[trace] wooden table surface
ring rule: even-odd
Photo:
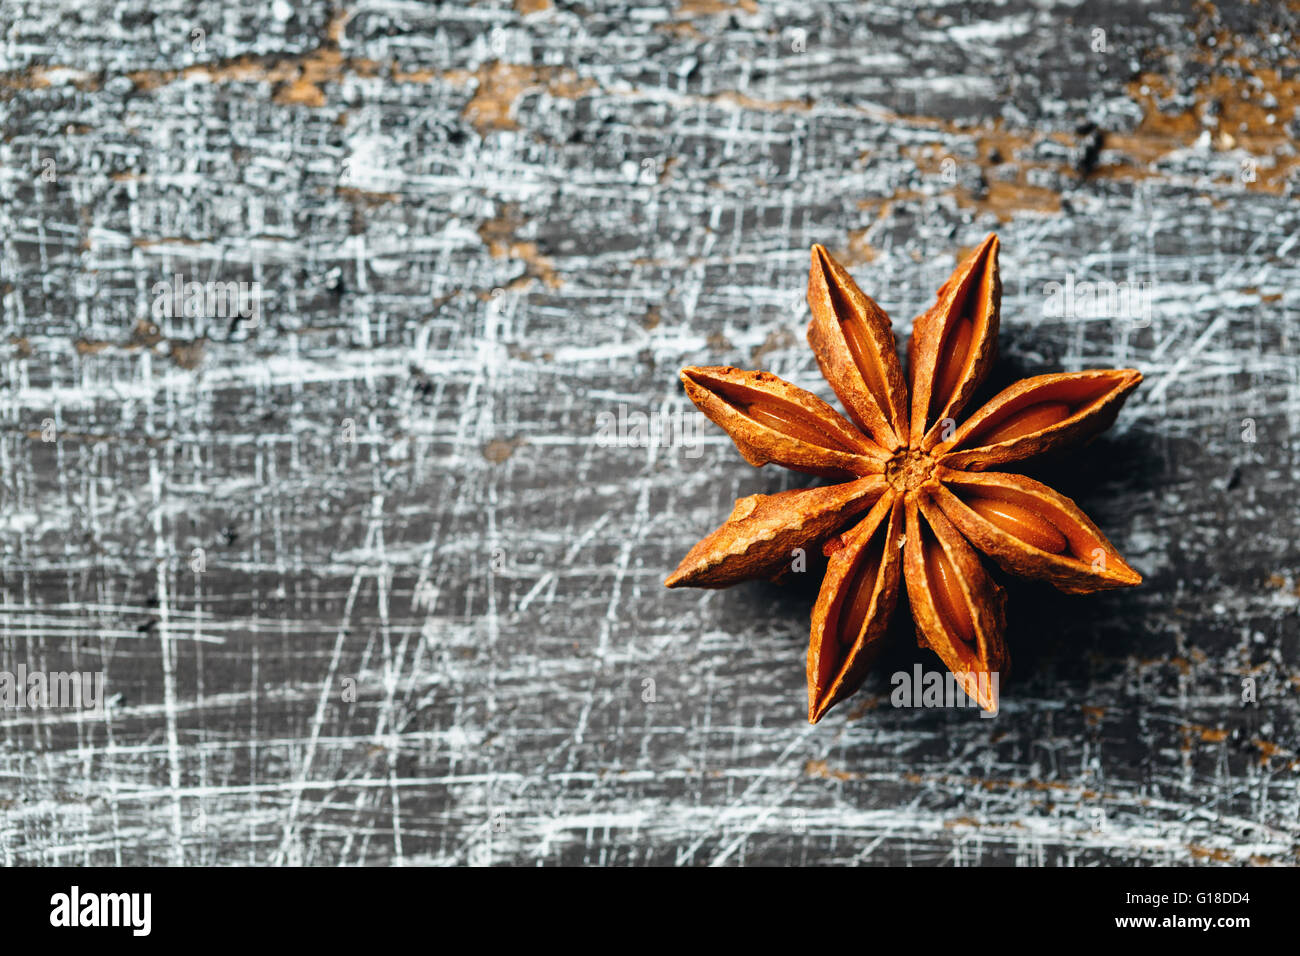
[[[0,710],[0,864],[1295,865],[1300,844],[1300,507],[1300,207],[1294,10],[1253,3],[730,3],[498,3],[0,0],[0,669],[103,672],[106,710]],[[830,398],[805,341],[808,247],[822,241],[889,312],[901,340],[956,260],[991,230],[1002,238],[1002,334],[996,380],[1094,367],[1137,367],[1147,378],[1107,435],[1039,475],[1079,502],[1147,581],[1139,589],[1080,598],[1009,584],[1012,674],[1000,713],[891,707],[889,673],[939,661],[900,642],[859,694],[814,728],[805,723],[804,654],[815,583],[667,592],[662,579],[738,497],[818,483],[775,468],[751,469],[719,429],[695,420],[675,374],[689,363],[762,367]],[[244,283],[260,294],[256,315],[159,313],[171,282]],[[1073,289],[1072,308],[1055,309],[1052,282]]]

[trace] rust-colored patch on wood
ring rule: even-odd
[[[132,239],[132,246],[138,248],[147,248],[168,245],[176,245],[199,246],[210,240],[176,236],[154,238],[138,237]]]
[[[91,71],[60,65],[33,65],[24,69],[0,74],[0,89],[43,89],[55,86],[70,85],[83,92],[97,91],[101,87],[99,76]]]
[[[341,51],[347,21],[351,15],[351,11],[338,11],[326,26],[326,40],[316,51],[298,59],[296,63],[284,60],[280,65],[293,75],[286,77],[268,76],[270,82],[279,83],[272,102],[289,105],[301,105],[317,108],[325,106],[327,102],[325,86],[340,83],[345,73],[368,77],[378,75],[378,65],[372,60],[361,58],[344,58]]]
[[[532,279],[541,280],[548,288],[559,288],[563,283],[549,258],[541,254],[535,242],[517,240],[516,235],[525,221],[518,216],[518,207],[508,203],[499,215],[482,223],[478,229],[478,234],[494,258],[522,260],[525,264],[525,275],[512,283],[511,287],[526,285]]]
[[[531,14],[551,9],[552,5],[551,0],[515,0],[514,7],[516,11],[522,16],[527,16]]]
[[[595,87],[594,82],[580,78],[572,69],[558,67],[521,65],[492,62],[473,72],[454,70],[443,74],[448,81],[475,84],[475,91],[461,114],[483,136],[493,131],[519,129],[519,124],[511,114],[518,99],[527,92],[542,89],[551,96],[569,99],[576,99]]]
[[[394,192],[376,192],[364,190],[353,187],[336,187],[335,193],[342,198],[355,202],[359,202],[368,206],[377,206],[401,201],[401,194]]]
[[[1300,152],[1286,132],[1300,105],[1300,85],[1280,68],[1257,66],[1247,58],[1223,53],[1233,38],[1225,35],[1214,53],[1202,53],[1208,63],[1220,68],[1201,79],[1190,93],[1192,107],[1174,108],[1176,81],[1148,71],[1127,84],[1127,92],[1143,111],[1138,127],[1128,132],[1096,131],[1029,133],[1008,129],[1001,120],[974,129],[930,116],[898,116],[898,122],[959,138],[968,138],[977,156],[960,156],[950,140],[903,148],[922,173],[952,180],[945,190],[963,208],[992,214],[1004,222],[1023,212],[1054,214],[1061,210],[1061,192],[1041,183],[1092,177],[1133,182],[1160,176],[1157,163],[1174,151],[1193,147],[1209,132],[1208,145],[1217,152],[1239,152],[1242,162],[1234,181],[1243,188],[1280,196],[1300,162]],[[1034,148],[1046,140],[1065,147],[1078,157],[1092,146],[1101,156],[1096,167],[1034,160]],[[972,162],[978,164],[984,187],[973,190],[956,173]],[[910,188],[891,198],[894,202],[919,198]]]
[[[1189,87],[1185,75],[1174,76],[1145,71],[1126,85],[1127,94],[1142,108],[1142,117],[1135,130],[1124,132],[1103,131],[1099,143],[1105,161],[1084,175],[1135,182],[1161,175],[1156,164],[1171,153],[1203,142],[1216,151],[1241,153],[1242,162],[1231,182],[1241,188],[1276,195],[1285,193],[1300,156],[1287,131],[1300,106],[1300,88],[1295,75],[1300,64],[1291,56],[1274,65],[1257,64],[1244,50],[1243,38],[1213,23],[1218,14],[1212,4],[1199,4],[1201,23],[1195,28],[1203,40],[1190,51],[1190,58],[1210,68]],[[1078,135],[1055,133],[1052,139],[1075,150],[1083,144]],[[1261,23],[1261,38],[1270,29]]]
[[[678,17],[712,16],[740,12],[751,14],[758,13],[758,5],[756,0],[681,0],[676,11]]]
[[[192,340],[170,340],[169,345],[169,352],[172,362],[179,368],[187,370],[194,370],[201,364],[204,354],[204,340],[200,339]]]
[[[1223,54],[1216,50],[1212,64],[1217,68],[1180,97],[1192,99],[1190,108],[1170,108],[1178,91],[1176,80],[1147,71],[1129,83],[1126,91],[1143,109],[1143,119],[1132,133],[1107,135],[1104,147],[1129,157],[1134,170],[1124,161],[1099,168],[1098,174],[1112,178],[1139,178],[1152,172],[1147,168],[1175,150],[1191,147],[1207,133],[1209,146],[1219,152],[1244,152],[1242,167],[1234,178],[1243,188],[1275,195],[1284,194],[1291,174],[1300,162],[1300,156],[1286,129],[1300,107],[1300,84],[1274,67],[1255,66],[1248,58]],[[1227,75],[1229,70],[1241,72],[1241,77]],[[1223,36],[1224,43],[1232,42],[1231,36]]]
[[[1266,765],[1272,757],[1284,756],[1288,753],[1284,748],[1274,743],[1257,738],[1251,742],[1259,752],[1259,761],[1261,765]]]
[[[1010,222],[1017,213],[1028,211],[1044,213],[1059,213],[1061,209],[1061,199],[1058,193],[1048,188],[1022,183],[1009,183],[995,180],[989,184],[983,195],[973,195],[963,190],[958,190],[957,199],[959,206],[993,214],[1002,222]]]
[[[521,439],[493,439],[484,444],[482,448],[482,456],[491,463],[498,464],[503,463],[511,457],[516,449],[523,443]]]
[[[847,247],[842,252],[841,261],[853,265],[871,263],[879,257],[879,251],[870,242],[867,238],[868,229],[850,231]]]
[[[1026,158],[1036,144],[1047,137],[1008,130],[1000,120],[990,125],[968,130],[954,124],[941,124],[950,135],[969,138],[975,149],[975,159],[954,156],[951,144],[937,143],[902,149],[925,175],[938,177],[951,185],[941,192],[952,196],[960,207],[994,215],[1002,222],[1008,222],[1024,211],[1055,215],[1061,211],[1061,196],[1056,190],[1031,182],[1037,171],[1055,178],[1073,173],[1063,164],[1041,162]],[[961,168],[972,163],[978,165],[983,186],[974,189],[962,183]]]
[[[1245,295],[1258,296],[1261,302],[1266,303],[1274,303],[1283,300],[1283,293],[1263,293],[1258,287],[1252,286],[1241,287],[1239,291]]]
[[[151,348],[164,340],[161,330],[155,323],[146,319],[137,320],[128,339],[122,347],[127,349],[146,348]]]
[[[1225,863],[1232,862],[1234,858],[1233,854],[1227,850],[1219,848],[1209,848],[1191,844],[1186,847],[1193,857],[1200,859],[1208,859],[1217,862]]]
[[[169,436],[148,436],[137,433],[120,433],[100,434],[83,432],[56,430],[53,441],[47,440],[40,429],[28,429],[22,433],[26,438],[48,444],[67,444],[71,443],[98,444],[118,443],[123,444],[141,444],[151,447],[161,447],[173,439]]]
[[[369,59],[344,56],[340,49],[349,12],[341,11],[332,18],[325,29],[325,37],[316,49],[298,56],[270,57],[246,55],[188,67],[180,70],[148,70],[127,72],[127,76],[139,91],[150,92],[181,79],[192,82],[225,83],[266,83],[272,86],[272,101],[277,104],[321,108],[328,104],[327,86],[339,84],[347,75],[370,77],[379,75],[379,64]]]
[[[139,70],[137,71],[128,71],[125,75],[132,83],[137,92],[145,93],[154,91],[174,81],[177,75],[177,71],[170,70],[166,71],[158,70]]]
[[[157,324],[147,319],[140,319],[135,324],[127,338],[119,341],[79,338],[73,342],[74,349],[79,355],[88,356],[111,350],[130,352],[145,350],[158,354],[164,354],[179,368],[192,370],[200,366],[204,353],[204,339],[167,339]],[[160,353],[158,346],[166,345],[166,351]]]
[[[658,32],[697,42],[702,42],[707,38],[691,21],[669,21],[656,24],[654,29]]]
[[[976,818],[967,816],[962,816],[943,821],[944,829],[970,828],[979,829],[1013,827],[1023,828],[1023,825],[1015,821],[1010,822],[1002,821],[995,822],[989,821],[982,821]]]
[[[756,97],[737,91],[722,91],[708,98],[716,103],[734,106],[739,108],[767,112],[810,111],[815,101],[810,98],[801,99],[769,100]]]
[[[855,779],[856,775],[847,771],[830,769],[828,762],[824,760],[810,760],[805,763],[804,770],[805,775],[811,777],[844,781]]]
[[[209,64],[191,66],[179,71],[133,71],[126,75],[141,92],[153,91],[181,79],[189,82],[226,83],[266,83],[272,86],[272,102],[281,105],[293,105],[321,108],[328,104],[326,86],[339,83],[348,75],[369,77],[378,75],[379,67],[375,61],[361,58],[344,58],[338,49],[322,48],[300,57],[271,59],[246,55]]]
[[[406,71],[402,70],[394,64],[391,70],[391,79],[397,83],[420,83],[427,84],[439,78],[442,74],[432,69],[422,68]]]

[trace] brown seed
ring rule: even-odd
[[[983,518],[1014,537],[1033,547],[1054,554],[1061,554],[1067,550],[1069,542],[1062,532],[1046,518],[1030,509],[1009,501],[992,497],[974,497],[966,502],[969,507]]]
[[[955,391],[966,364],[974,331],[974,321],[970,318],[961,318],[956,321],[945,338],[943,359],[936,373],[931,395],[930,411],[932,416],[938,415]]]
[[[927,575],[935,609],[947,630],[967,643],[973,643],[975,636],[974,624],[964,596],[959,585],[956,573],[938,541],[928,537],[922,546]]]
[[[878,543],[873,543],[864,549],[848,582],[848,596],[842,604],[836,630],[842,649],[847,650],[857,638],[865,622],[880,569],[882,553]]]
[[[873,398],[882,409],[888,408],[886,385],[878,361],[875,356],[866,332],[857,318],[853,317],[841,322],[841,327],[855,364],[862,374],[865,383]]]
[[[1047,401],[1028,406],[1000,423],[989,432],[979,437],[980,444],[990,445],[1020,437],[1039,431],[1065,420],[1071,413],[1070,407],[1065,403]]]
[[[750,418],[777,431],[816,446],[854,454],[855,450],[815,425],[810,417],[800,410],[773,402],[753,402],[749,403],[735,403],[735,407]]]

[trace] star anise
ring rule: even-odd
[[[819,546],[830,559],[812,615],[807,669],[810,722],[817,723],[833,705],[858,688],[879,652],[904,579],[919,644],[935,651],[971,698],[996,711],[999,681],[989,678],[1008,669],[1003,591],[991,578],[976,549],[1010,573],[1049,582],[1064,592],[1083,594],[1142,582],[1092,521],[1069,499],[1031,478],[991,470],[1078,442],[1107,428],[1142,376],[1136,370],[1097,370],[1036,376],[1011,385],[957,426],[955,419],[985,379],[996,351],[1001,296],[997,235],[989,235],[938,290],[936,302],[913,323],[906,384],[889,318],[820,244],[813,247],[808,293],[812,316],[806,335],[824,376],[852,419],[847,420],[817,396],[766,372],[720,367],[688,367],[680,373],[688,395],[705,415],[728,432],[746,460],[757,467],[770,462],[844,483],[741,498],[724,524],[693,547],[665,585],[719,588],[747,579],[783,577],[798,550]]]

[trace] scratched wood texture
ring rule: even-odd
[[[0,864],[1295,865],[1300,834],[1300,580],[1300,269],[1294,4],[846,2],[498,3],[0,0],[0,544],[0,667],[105,672],[106,713],[0,711]],[[901,639],[860,694],[812,729],[805,722],[804,658],[815,581],[668,593],[661,580],[738,497],[816,483],[783,471],[750,468],[716,428],[640,445],[601,434],[602,412],[667,420],[689,408],[675,374],[686,363],[763,367],[829,397],[803,338],[808,246],[825,242],[890,313],[901,340],[962,252],[992,229],[1003,238],[1003,329],[994,385],[1044,371],[1131,365],[1147,376],[1110,433],[1064,462],[1034,472],[1079,501],[1147,580],[1135,591],[1073,599],[1029,584],[1010,586],[1011,675],[1000,715],[890,707],[888,673],[939,662]],[[183,316],[152,322],[155,282],[258,282],[259,321]],[[1149,291],[1149,306],[1051,314],[1048,282],[1120,282]]]

